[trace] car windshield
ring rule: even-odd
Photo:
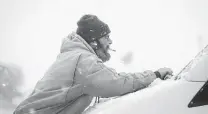
[[[206,56],[208,56],[208,44],[204,49],[197,54],[186,66],[182,69],[176,77],[175,79],[178,80],[176,79],[181,79],[183,77],[193,68],[198,64],[200,60]]]

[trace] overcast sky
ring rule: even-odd
[[[176,75],[186,63],[196,55],[199,50],[208,43],[208,0],[0,0],[0,61],[7,62],[11,62],[23,67],[23,71],[25,75],[26,87],[32,87],[43,75],[46,70],[55,60],[59,52],[62,39],[76,29],[76,23],[83,14],[94,14],[109,25],[111,29],[111,37],[113,41],[113,48],[117,50],[113,55],[112,60],[106,64],[112,67],[119,71],[133,72],[147,70],[156,70],[161,67],[171,67],[174,71]],[[121,60],[128,60],[125,64],[121,64]],[[130,55],[125,57],[124,58],[125,54]]]

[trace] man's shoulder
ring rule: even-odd
[[[81,57],[80,55],[80,60],[82,61],[86,61],[93,62],[98,61],[102,62],[102,60],[98,58],[98,56],[92,53],[85,51],[84,51],[80,53]]]

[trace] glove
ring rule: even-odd
[[[169,68],[162,68],[158,69],[158,70],[154,72],[157,78],[161,78],[159,79],[164,80],[166,79],[171,77],[169,76],[172,76],[173,71]],[[169,77],[166,77],[167,76]]]

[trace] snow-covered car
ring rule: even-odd
[[[208,114],[208,45],[192,60],[191,60],[187,66],[186,65],[177,76],[174,76],[170,79],[163,81],[159,80],[155,80],[151,86],[147,88],[121,97],[115,98],[99,104],[85,111],[85,113],[90,114]]]

